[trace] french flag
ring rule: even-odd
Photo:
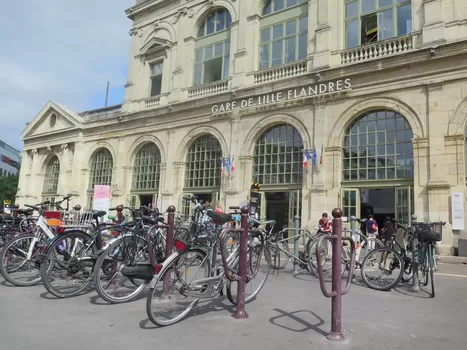
[[[309,152],[307,151],[309,150],[305,150],[303,154],[303,166],[304,168],[308,168],[308,160],[312,158]]]

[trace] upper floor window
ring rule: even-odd
[[[268,15],[285,9],[288,8],[303,4],[308,2],[308,0],[267,0],[264,5],[262,14],[264,15]]]
[[[163,63],[164,62],[159,62],[151,65],[151,96],[156,96],[161,94],[162,85]]]
[[[345,14],[346,48],[350,48],[411,33],[412,29],[412,15],[411,0],[347,0],[345,4]]]
[[[223,31],[230,28],[231,20],[231,16],[229,12],[225,9],[217,9],[217,10],[210,12],[199,28],[198,35],[199,38],[219,32]]]
[[[196,44],[194,78],[194,85],[206,84],[222,80],[228,79],[230,72],[230,30],[225,30],[230,28],[231,21],[231,17],[228,11],[224,9],[216,9],[208,14],[206,18],[200,27]]]

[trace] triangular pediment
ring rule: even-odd
[[[42,136],[49,134],[54,134],[66,131],[70,131],[81,127],[82,123],[82,118],[78,115],[66,107],[50,100],[34,119],[29,123],[27,125],[21,136],[23,140],[33,137]]]
[[[171,45],[170,41],[161,38],[153,37],[140,49],[140,54],[143,55],[159,51],[164,51],[171,47],[169,46]]]

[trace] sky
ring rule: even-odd
[[[23,145],[20,135],[28,122],[32,121],[49,100],[60,103],[77,112],[104,107],[107,81],[110,81],[108,106],[121,103],[124,97],[124,86],[127,80],[127,69],[130,51],[130,37],[128,33],[133,22],[125,16],[125,10],[135,4],[135,0],[50,0],[46,1],[30,0],[17,0],[15,1],[1,1],[0,20],[0,139],[21,150]]]

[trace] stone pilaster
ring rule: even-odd
[[[443,16],[443,0],[423,0],[424,17],[425,21],[424,25],[422,29],[423,37],[423,46],[429,46],[438,44],[446,42],[446,31],[445,24]]]

